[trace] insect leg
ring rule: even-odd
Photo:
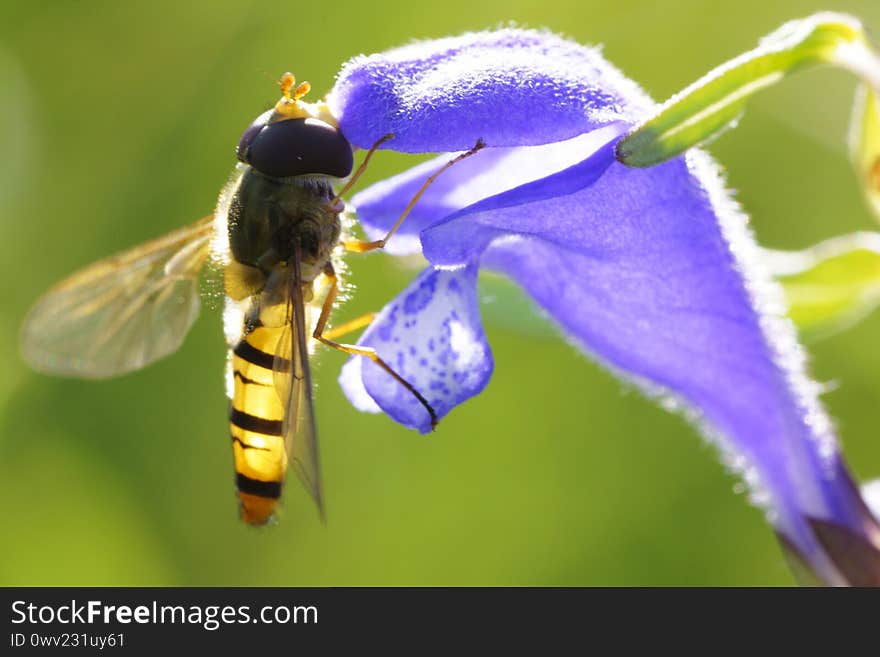
[[[375,142],[368,151],[363,161],[348,181],[336,194],[328,205],[332,209],[344,207],[339,205],[342,197],[354,186],[365,171],[373,155],[380,146],[394,137],[394,133],[388,133]]]
[[[485,143],[480,138],[471,149],[451,159],[430,176],[426,180],[410,201],[384,238],[376,241],[368,242],[357,240],[344,241],[344,246],[347,251],[358,253],[363,253],[383,248],[391,237],[399,228],[424,193],[437,178],[445,171],[455,164],[477,153],[485,147]]]
[[[376,313],[370,312],[362,315],[354,319],[326,331],[322,334],[324,338],[332,339],[355,331],[370,325],[376,317]]]
[[[331,264],[323,272],[330,280],[330,288],[325,299],[313,333],[314,338],[326,345],[348,354],[365,356],[381,367],[386,372],[413,394],[430,415],[432,429],[436,427],[438,420],[436,413],[428,401],[414,387],[378,356],[375,350],[371,348],[336,342],[330,339],[327,335],[337,335],[354,329],[351,325],[364,320],[367,315],[341,326],[336,330],[325,333],[325,328],[338,292],[338,281]],[[362,326],[372,321],[371,317]]]

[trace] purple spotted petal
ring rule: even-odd
[[[363,367],[365,356],[356,356],[349,359],[343,367],[339,379],[343,391],[353,406],[359,411],[373,413],[380,413],[383,411],[367,391],[363,381]]]
[[[345,64],[327,101],[345,136],[359,148],[367,148],[389,132],[396,137],[384,147],[403,152],[450,152],[470,149],[480,137],[491,147],[535,145],[561,141],[615,121],[631,121],[650,105],[645,96],[597,51],[545,32],[509,29],[422,42],[366,57],[356,57]]]
[[[396,255],[419,253],[421,249],[419,233],[460,209],[518,186],[541,179],[577,164],[627,130],[627,125],[618,123],[562,142],[530,147],[486,149],[448,169],[427,189],[388,245],[386,251]],[[428,177],[449,160],[454,154],[446,154],[372,186],[351,198],[359,220],[369,239],[378,239],[384,236]],[[605,151],[605,166],[610,163],[611,149]],[[592,179],[585,175],[580,182],[586,186]],[[543,181],[537,188],[549,190]],[[569,176],[565,179],[569,184],[573,177]]]
[[[427,399],[439,417],[446,415],[453,407],[480,392],[486,385],[493,369],[492,357],[480,321],[476,292],[476,268],[464,268],[452,271],[427,269],[393,302],[386,307],[360,340],[359,344],[373,347],[384,360]],[[401,424],[426,432],[431,430],[430,415],[414,396],[380,367],[360,357],[359,362],[349,361],[341,375],[342,388],[356,406],[371,410],[366,394],[384,411]]]

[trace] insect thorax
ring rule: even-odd
[[[278,263],[289,262],[298,248],[301,257],[304,277],[308,270],[319,269],[330,259],[331,252],[338,242],[341,230],[339,215],[329,207],[334,193],[327,177],[303,176],[282,179],[268,177],[248,167],[242,176],[229,204],[227,225],[231,254],[236,262],[258,268],[266,274]]]

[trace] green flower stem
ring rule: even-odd
[[[777,83],[791,73],[806,67],[825,64],[835,65],[855,74],[880,95],[880,53],[870,43],[859,20],[845,14],[822,13],[787,23],[759,43],[758,47],[735,58],[716,68],[659,107],[655,114],[636,127],[617,145],[617,159],[629,166],[644,167],[660,163],[710,139],[737,119],[751,96],[760,90]]]

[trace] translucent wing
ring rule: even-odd
[[[290,464],[303,484],[314,500],[323,519],[324,512],[318,450],[314,417],[307,337],[307,310],[303,301],[303,284],[301,277],[298,252],[292,260],[290,269],[288,297],[288,324],[284,329],[278,343],[274,363],[274,378],[276,389],[285,408],[283,430]]]
[[[199,311],[198,276],[208,256],[212,227],[212,217],[206,217],[194,224],[87,267],[61,282],[40,298],[25,318],[21,338],[22,353],[26,362],[36,370],[58,375],[96,379],[112,377],[139,369],[177,350]]]

